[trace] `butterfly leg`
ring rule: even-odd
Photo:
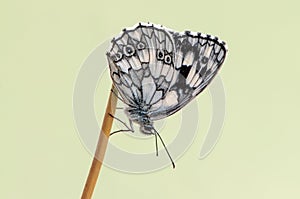
[[[161,142],[163,145],[165,149],[170,160],[172,164],[173,168],[175,168],[175,164],[168,150],[167,149],[167,148],[161,137],[157,131],[153,128],[155,135],[157,135],[161,141]]]
[[[157,157],[158,155],[158,147],[157,138],[157,134],[155,133],[154,132],[155,140],[156,154]]]
[[[110,137],[111,136],[114,134],[121,132],[128,132],[133,130],[127,129],[123,129],[125,130],[120,129],[122,130],[113,131],[115,132],[110,133]]]
[[[117,133],[122,132],[134,132],[132,124],[132,122],[133,121],[129,120],[130,124],[130,127],[124,122],[118,118],[109,113],[109,116],[113,118],[114,119],[115,119],[123,124],[127,129],[123,129],[115,131],[111,133],[110,132],[110,136]]]
[[[125,103],[123,99],[122,98],[118,96],[117,92],[113,89],[111,89],[111,91],[118,99],[124,103]]]

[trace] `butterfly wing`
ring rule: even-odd
[[[132,29],[124,29],[123,32],[112,40],[110,49],[107,54],[110,70],[111,77],[122,99],[127,105],[135,107],[142,107],[146,109],[157,102],[164,97],[170,87],[173,76],[175,71],[173,57],[174,57],[175,47],[171,33],[161,27],[151,24],[144,24],[140,23]]]
[[[176,50],[174,67],[175,65],[174,81],[164,99],[159,101],[151,107],[150,117],[155,120],[164,118],[178,111],[179,110],[194,98],[209,84],[216,75],[225,59],[227,49],[225,43],[221,41],[217,38],[212,36],[199,33],[192,33],[188,31],[184,33],[172,33],[175,43]]]

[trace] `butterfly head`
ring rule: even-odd
[[[153,128],[154,130],[153,124],[143,124],[145,125],[140,125],[140,132],[144,133],[145,134],[153,134]]]

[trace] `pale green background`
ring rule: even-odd
[[[203,118],[203,124],[194,143],[188,152],[178,161],[176,170],[169,168],[153,173],[141,175],[126,174],[104,167],[95,191],[94,198],[166,198],[245,199],[262,198],[267,199],[300,198],[300,181],[299,82],[299,50],[300,18],[298,1],[262,1],[258,0],[250,1],[229,0],[225,1],[164,1],[160,0],[136,1],[22,1],[8,0],[0,2],[0,136],[0,199],[7,199],[71,199],[80,197],[91,161],[91,157],[81,143],[74,124],[72,106],[72,95],[74,83],[81,64],[91,51],[100,43],[118,33],[123,28],[141,21],[159,23],[176,30],[190,29],[216,35],[228,42],[229,52],[228,57],[220,74],[226,87],[227,112],[222,136],[212,154],[204,160],[197,160],[208,124],[211,111],[207,108],[210,102],[207,91],[197,99],[207,118]],[[98,108],[102,108],[106,102],[107,93],[100,93]],[[105,88],[110,88],[108,82]],[[98,115],[100,121],[103,116]]]

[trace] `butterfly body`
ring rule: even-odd
[[[125,112],[130,120],[140,125],[140,131],[145,134],[153,134],[152,129],[153,131],[153,122],[149,116],[149,115],[148,111],[141,107],[136,107],[138,108],[127,108],[126,107]]]

